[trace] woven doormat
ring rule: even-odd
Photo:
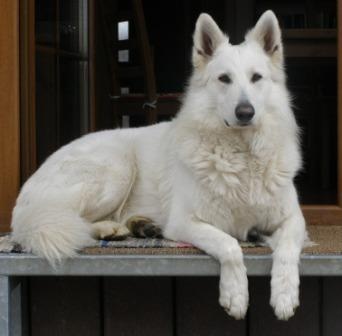
[[[201,254],[202,252],[190,244],[186,243],[173,241],[161,238],[141,238],[127,237],[126,239],[117,241],[109,241],[101,240],[95,241],[94,245],[87,247],[80,252],[84,254],[171,254]],[[26,251],[18,244],[12,241],[10,234],[5,234],[0,237],[0,253],[25,253]],[[266,244],[260,243],[241,242],[241,246],[248,247],[264,246]]]
[[[86,248],[81,251],[82,254],[90,254],[94,255],[99,254],[118,254],[116,255],[129,254],[159,255],[161,254],[186,255],[203,254],[203,252],[189,244],[162,239],[150,239],[128,238],[121,241],[106,241],[100,240],[93,245]],[[304,248],[303,253],[308,254],[342,254],[342,226],[309,226],[308,230],[310,238],[314,243]],[[0,253],[26,253],[19,245],[12,242],[9,234],[0,237]],[[271,253],[271,250],[266,246],[258,244],[241,242],[240,244],[245,254],[258,254],[262,255]]]

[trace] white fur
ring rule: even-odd
[[[95,231],[93,223],[104,221],[108,230],[108,220],[112,221],[115,230],[131,216],[138,215],[150,218],[162,228],[165,237],[191,243],[216,258],[221,264],[220,303],[234,318],[244,318],[248,305],[248,285],[242,252],[237,239],[244,240],[252,226],[273,233],[270,242],[274,255],[272,274],[271,303],[278,318],[289,319],[298,305],[298,261],[306,234],[304,220],[299,206],[293,179],[301,165],[297,126],[291,109],[283,70],[281,36],[277,20],[272,12],[267,11],[241,45],[232,46],[211,18],[203,13],[196,24],[193,56],[194,70],[181,110],[174,121],[143,128],[99,132],[85,136],[60,149],[47,160],[22,188],[13,212],[13,239],[29,250],[53,262],[74,255],[75,251],[89,244]],[[255,115],[250,126],[240,127],[235,116],[235,108],[241,100],[247,100],[255,107]],[[217,78],[222,74],[230,74],[231,84],[223,83]],[[253,84],[250,79],[256,71],[263,78]],[[272,48],[265,49],[266,41]]]

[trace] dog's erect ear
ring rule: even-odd
[[[210,15],[202,13],[197,20],[194,34],[193,39],[194,43],[193,50],[193,63],[194,67],[199,67],[204,65],[210,58],[214,53],[217,47],[222,43],[226,41],[227,43],[227,39]]]
[[[278,63],[283,63],[283,50],[281,36],[281,32],[278,21],[275,15],[272,10],[268,10],[262,14],[255,26],[246,36],[246,41],[252,40],[256,40],[260,44],[264,50],[271,58],[273,62]]]

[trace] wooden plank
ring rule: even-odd
[[[338,145],[337,143],[338,151],[337,155],[338,173],[338,193],[337,197],[339,206],[342,207],[342,0],[338,0],[337,7],[337,16],[338,27],[337,29],[338,33],[337,54],[338,60],[337,58],[338,72],[338,86],[337,90],[338,104],[338,109],[337,111],[338,115],[337,119],[337,123]],[[342,218],[342,213],[339,217]]]
[[[118,76],[118,68],[117,55],[113,55],[112,45],[117,39],[117,22],[108,17],[108,3],[106,3],[102,0],[94,2],[95,15],[94,13],[94,43],[95,49],[93,53],[94,74],[93,75],[94,86],[95,93],[94,93],[96,104],[93,118],[95,121],[95,126],[96,130],[106,127],[111,124],[115,126],[121,126],[119,112],[116,105],[110,104],[108,90],[110,95],[116,96],[120,96],[121,92],[120,87],[120,82]],[[118,3],[114,1],[110,5],[112,6],[110,12],[116,18],[118,7],[117,9]],[[108,108],[112,109],[113,114],[108,120]],[[103,60],[106,60],[107,69],[106,70],[103,64]],[[108,77],[108,70],[110,75]]]
[[[53,55],[41,52],[37,52],[36,57],[37,65],[36,70],[36,128],[37,150],[37,163],[40,164],[51,154],[58,148],[58,137],[57,132],[58,128],[57,103],[58,97],[56,96],[57,90],[57,81],[56,77],[57,73],[56,62],[56,57]]]
[[[172,302],[172,287],[170,278],[128,278],[105,278],[104,283],[104,335],[137,336],[164,336],[173,335],[173,326],[172,319],[173,315]]]
[[[2,0],[0,3],[0,53],[1,57],[0,66],[0,126],[1,127],[0,146],[0,231],[5,231],[9,230],[12,209],[16,198],[19,187],[20,171],[20,161],[19,157],[20,153],[19,142],[19,13],[18,0]]]
[[[304,41],[300,39],[296,40],[285,41],[285,57],[310,58],[331,58],[336,57],[336,45],[334,42],[324,41],[325,40],[319,41],[315,40],[311,41]]]
[[[88,11],[89,23],[88,21],[89,29],[89,131],[93,132],[96,131],[97,126],[96,121],[96,67],[95,69],[96,63],[95,57],[96,55],[95,51],[96,45],[96,41],[95,43],[96,35],[96,25],[95,27],[96,21],[96,12],[95,0],[89,0]]]
[[[21,165],[21,183],[25,182],[37,167],[36,154],[36,104],[35,97],[36,93],[35,60],[35,0],[24,0],[20,2],[20,127]]]
[[[227,315],[227,314],[221,307],[218,302],[219,294],[218,290],[219,282],[218,277],[206,277],[202,278],[196,277],[178,278],[176,282],[176,318],[177,336],[216,336],[226,335],[239,336],[246,335],[246,324],[245,320],[237,321]]]
[[[328,29],[307,28],[303,29],[283,29],[282,31],[282,35],[285,40],[288,39],[310,39],[315,40],[328,39],[335,40],[337,35],[337,33],[336,29]]]
[[[327,277],[322,279],[323,283],[322,300],[322,335],[327,336],[340,336],[342,329],[342,290],[341,292],[342,277],[337,277],[331,278]]]
[[[60,146],[61,142],[61,104],[61,68],[60,64],[61,62],[58,53],[55,57],[55,65],[56,69],[55,76],[55,90],[56,98],[55,102],[56,106],[56,138],[57,146],[56,150]],[[55,34],[56,48],[60,49],[61,36],[60,33],[60,26],[61,22],[59,21],[60,15],[60,0],[56,0],[55,3],[56,21],[54,21]],[[46,113],[47,109],[44,112]]]
[[[99,287],[100,281],[98,278],[64,277],[34,277],[30,281],[31,334],[35,336],[56,336],[64,335],[71,336],[91,336],[102,335]]]
[[[144,13],[142,4],[142,0],[132,0],[134,16],[135,18],[136,30],[137,42],[139,46],[143,68],[144,73],[145,87],[146,94],[149,104],[155,101],[157,97],[156,90],[156,85],[154,65],[152,54],[147,31],[146,26]],[[147,120],[148,124],[154,124],[157,120],[157,109],[146,107],[147,116]]]
[[[300,306],[293,317],[287,321],[278,321],[269,303],[270,297],[270,277],[263,277],[261,278],[253,278],[250,282],[250,297],[249,320],[249,335],[252,336],[302,336],[320,336],[320,300],[319,279],[311,277],[309,278],[301,278],[300,299]]]
[[[307,224],[312,225],[342,225],[342,208],[338,206],[334,205],[304,205],[301,207]]]

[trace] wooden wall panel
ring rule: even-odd
[[[173,315],[171,278],[151,277],[127,278],[118,277],[116,278],[105,278],[104,283],[104,336],[114,335],[127,336],[169,336],[173,335]]]
[[[178,278],[176,284],[176,314],[177,336],[223,336],[242,336],[246,335],[246,320],[237,321],[230,317],[218,303],[219,295],[219,281],[218,277],[191,277],[189,278]]]
[[[325,336],[340,336],[342,332],[342,289],[342,277],[327,277],[322,280],[323,284],[322,297],[322,335]]]
[[[31,330],[31,336],[80,336],[102,336],[102,325],[100,297],[100,278],[62,277],[40,277],[30,279],[30,296],[31,314],[30,318]]]
[[[7,231],[9,228],[11,213],[19,187],[19,94],[19,15],[18,0],[1,0],[0,3],[0,231]]]
[[[293,318],[286,322],[277,320],[269,304],[270,288],[269,277],[250,277],[250,306],[246,320],[237,321],[229,317],[218,304],[218,278],[210,277],[182,277],[177,278],[145,277],[88,278],[76,277],[35,277],[28,281],[28,296],[27,300],[30,336],[55,335],[72,336],[76,335],[95,336],[99,335],[142,336],[146,335],[179,336],[219,336],[223,335],[244,336],[290,336],[336,336],[341,334],[342,326],[341,285],[342,277],[321,278],[305,277],[301,279],[301,304]]]
[[[269,303],[270,299],[270,277],[262,277],[260,278],[253,278],[250,282],[249,332],[249,336],[309,336],[320,336],[320,308],[321,304],[320,299],[320,286],[318,278],[301,278],[300,295],[300,306],[296,311],[294,316],[287,321],[278,321]]]

